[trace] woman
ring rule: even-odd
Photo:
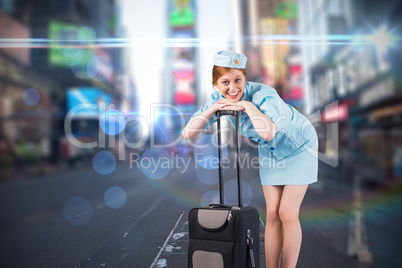
[[[317,154],[318,144],[316,132],[310,122],[294,108],[286,104],[278,95],[274,89],[266,85],[252,82],[246,82],[246,63],[247,59],[244,55],[227,51],[220,51],[215,55],[213,71],[213,86],[218,89],[210,95],[204,106],[194,114],[182,133],[184,139],[192,139],[202,132],[205,127],[210,125],[217,120],[215,114],[219,110],[242,110],[239,120],[240,134],[248,137],[258,142],[260,167],[260,176],[267,207],[267,220],[265,236],[266,263],[268,268],[279,267],[281,255],[283,251],[282,267],[295,267],[301,247],[302,235],[299,219],[299,209],[307,189],[308,185],[317,181],[318,161]],[[234,125],[234,120],[231,116],[226,118]]]

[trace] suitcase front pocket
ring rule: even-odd
[[[193,253],[192,258],[192,260],[193,268],[223,268],[225,267],[224,262],[225,264],[222,254],[221,254],[217,252],[210,252],[201,250],[197,250]]]
[[[233,213],[229,210],[221,210],[203,209],[199,209],[198,212],[197,216],[198,222],[203,229],[209,231],[218,231],[226,227],[226,226],[228,222],[231,218],[231,213]]]
[[[236,218],[233,211],[225,209],[215,209],[195,208],[190,211],[189,216],[189,234],[191,239],[199,239],[217,241],[226,241],[235,242],[238,238],[236,224]]]
[[[191,268],[240,268],[240,259],[239,244],[235,242],[229,242],[202,240],[194,239],[190,239],[188,255],[188,267]]]

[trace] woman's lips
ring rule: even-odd
[[[227,95],[231,98],[233,99],[237,98],[237,97],[239,93],[239,91],[234,95],[232,95],[228,93]]]

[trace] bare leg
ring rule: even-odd
[[[267,210],[267,221],[265,233],[265,244],[266,266],[268,268],[278,268],[279,266],[283,243],[283,234],[282,223],[279,216],[279,208],[284,187],[282,186],[275,186],[263,185],[263,189],[266,202]]]
[[[283,251],[282,268],[295,268],[298,260],[301,245],[302,237],[302,232],[299,219],[299,214],[300,206],[305,195],[308,185],[285,185],[284,188],[279,209],[279,214],[284,230]]]

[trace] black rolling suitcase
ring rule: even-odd
[[[219,179],[220,204],[212,204],[207,207],[201,208],[193,208],[189,213],[189,235],[188,268],[239,268],[260,267],[259,255],[259,215],[257,209],[247,206],[242,206],[240,166],[239,154],[240,150],[239,145],[239,116],[240,112],[234,111],[220,111],[216,112],[218,127]],[[224,115],[234,115],[236,118],[236,132],[235,136],[238,190],[238,205],[224,205],[223,173],[221,147],[221,137],[220,118]]]

